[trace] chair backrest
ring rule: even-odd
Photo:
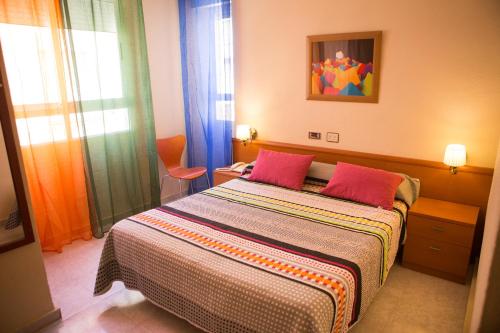
[[[181,159],[186,142],[186,137],[183,135],[179,135],[167,138],[157,139],[157,151],[167,170],[175,168],[180,167],[181,163]]]

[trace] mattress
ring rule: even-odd
[[[107,237],[101,257],[95,285],[95,295],[105,294],[115,280],[123,281],[127,288],[139,290],[154,303],[208,332],[345,332],[361,317],[383,284],[394,261],[405,224],[406,204],[396,200],[392,211],[319,195],[322,184],[308,181],[301,192],[275,186],[252,182],[239,178],[158,208],[144,212],[123,220],[113,226]]]

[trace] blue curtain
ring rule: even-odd
[[[231,7],[231,0],[179,0],[180,35],[182,66],[183,89],[185,116],[188,159],[188,167],[206,166],[212,183],[212,173],[215,168],[229,165],[232,161],[232,131],[234,119],[234,104],[233,53]],[[201,179],[193,183],[195,191],[206,189],[206,183]]]

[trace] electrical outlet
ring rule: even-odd
[[[335,143],[339,143],[339,133],[331,132],[327,132],[326,141]]]
[[[321,140],[321,133],[319,132],[315,132],[309,131],[309,139],[320,140]]]

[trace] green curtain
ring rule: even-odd
[[[68,57],[68,75],[73,83],[71,88],[79,98],[75,117],[84,149],[89,197],[92,214],[92,228],[94,236],[101,237],[116,222],[131,215],[160,205],[160,198],[156,144],[149,73],[142,7],[141,0],[61,0]]]

